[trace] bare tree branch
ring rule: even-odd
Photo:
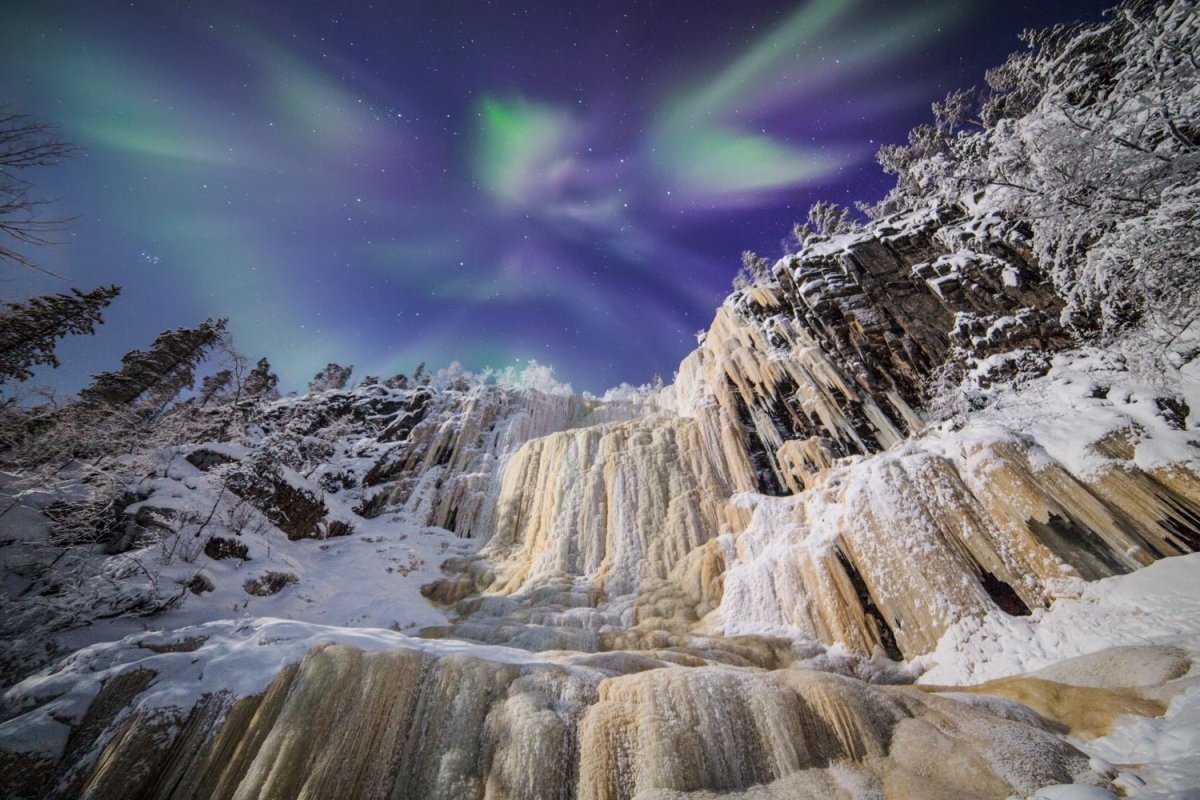
[[[73,221],[69,218],[46,218],[41,215],[48,201],[31,196],[32,184],[21,172],[32,167],[49,166],[78,154],[81,149],[61,139],[57,129],[32,117],[0,108],[0,236],[0,262],[5,262],[60,278],[57,274],[40,266],[18,249],[10,245],[6,238],[19,244],[41,246],[54,243],[53,232],[64,229]]]

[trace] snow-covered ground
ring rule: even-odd
[[[157,542],[114,557],[95,546],[75,567],[83,583],[60,596],[54,613],[62,620],[76,615],[79,621],[48,634],[33,627],[16,631],[4,644],[9,653],[36,653],[44,644],[50,655],[149,631],[173,630],[220,620],[238,621],[271,618],[347,628],[367,628],[409,632],[446,623],[445,613],[422,597],[419,587],[442,576],[440,565],[449,558],[471,553],[479,544],[440,528],[418,525],[389,513],[371,520],[354,515],[337,495],[324,495],[332,518],[353,519],[354,532],[347,536],[289,541],[255,509],[219,488],[218,483],[177,454],[163,476],[142,483],[150,497],[137,505],[202,520],[215,506],[217,510],[199,534],[175,521],[178,532]],[[4,532],[27,539],[0,549],[6,583],[20,584],[20,565],[55,553],[40,543],[47,523],[40,510],[63,494],[34,488],[21,492],[9,481],[8,488],[21,503],[5,520]],[[125,597],[181,597],[171,608],[149,616],[104,611],[108,604],[117,609]],[[244,554],[212,559],[201,550],[211,536],[245,547]],[[284,586],[272,594],[253,594],[245,587],[269,574],[283,576]],[[204,591],[187,589],[198,584]]]
[[[1200,797],[1200,651],[1200,553],[1166,559],[1131,574],[1085,584],[1078,598],[1059,599],[1050,609],[1038,610],[1028,617],[993,616],[962,621],[946,633],[935,651],[919,660],[928,667],[918,682],[939,685],[966,685],[1042,670],[1068,659],[1116,647],[1140,645],[1170,645],[1186,651],[1194,662],[1188,674],[1172,682],[1174,693],[1164,716],[1157,718],[1130,715],[1119,719],[1109,735],[1093,740],[1074,740],[1082,751],[1127,770],[1126,787],[1129,796],[1157,800]],[[1143,674],[1126,674],[1127,685],[1151,684],[1160,680],[1149,661]],[[1041,674],[1067,682],[1081,679],[1066,669]],[[1048,800],[1074,800],[1082,795],[1038,794]]]
[[[79,650],[58,665],[23,682],[5,697],[10,715],[36,705],[36,709],[0,724],[0,749],[12,752],[34,753],[56,756],[64,749],[73,723],[79,722],[106,681],[135,669],[150,669],[158,675],[154,681],[137,699],[137,708],[144,710],[169,707],[190,708],[206,693],[219,691],[238,698],[262,692],[283,668],[299,662],[313,647],[326,644],[348,645],[366,651],[403,648],[439,655],[465,652],[495,663],[514,664],[542,663],[547,659],[524,650],[449,640],[416,639],[386,628],[333,626],[269,617],[249,617],[238,620],[224,620],[170,630],[136,633],[116,641],[98,643]]]
[[[445,615],[420,595],[420,586],[441,576],[440,565],[449,558],[473,552],[478,542],[462,539],[441,528],[419,526],[389,515],[373,519],[354,517],[354,534],[325,540],[309,539],[286,541],[272,525],[245,525],[236,533],[220,523],[211,523],[203,538],[182,542],[174,555],[165,559],[159,545],[129,555],[150,562],[168,561],[155,577],[159,583],[168,586],[188,581],[198,574],[210,581],[213,588],[198,594],[189,592],[180,605],[153,617],[118,617],[60,633],[59,640],[71,649],[96,642],[109,641],[140,631],[178,628],[218,620],[268,617],[346,627],[388,628],[404,632],[445,622]],[[161,479],[159,488],[145,503],[159,509],[170,507],[171,495],[192,485],[193,491],[176,505],[202,507],[213,502],[213,492],[202,488],[205,476],[180,459],[171,468],[189,473],[174,479]],[[200,553],[181,552],[189,546],[198,549],[211,534],[246,546],[246,558],[211,559]],[[271,571],[296,577],[294,581],[273,595],[257,596],[243,590],[245,584]],[[257,512],[243,507],[245,514],[258,516]]]

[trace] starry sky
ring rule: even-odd
[[[728,290],[744,249],[775,259],[791,227],[815,200],[876,201],[891,184],[872,159],[876,149],[930,118],[929,105],[951,89],[982,84],[985,69],[1002,61],[1024,28],[1099,18],[1103,2],[995,0],[748,0],[316,2],[147,2],[8,0],[0,30],[0,104],[55,124],[85,154],[29,176],[57,216],[74,218],[56,245],[28,253],[58,278],[0,265],[0,297],[11,299],[114,282],[124,288],[97,336],[63,340],[61,368],[34,379],[71,392],[162,330],[228,316],[237,347],[253,358],[269,356],[285,389],[299,389],[327,361],[355,365],[355,376],[409,372],[417,364],[503,367],[536,358],[582,391],[670,376]]]

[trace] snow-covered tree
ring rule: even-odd
[[[251,398],[267,400],[278,398],[278,377],[272,370],[269,361],[264,357],[259,360],[246,377],[243,388],[243,394]]]
[[[353,366],[342,366],[335,363],[329,363],[320,371],[314,377],[308,386],[309,392],[313,393],[331,390],[341,390],[347,386],[353,370]]]
[[[229,396],[231,390],[235,389],[234,380],[234,372],[230,369],[223,369],[202,378],[201,385],[196,399],[200,405],[207,405]]]
[[[750,279],[750,283],[755,284],[768,282],[771,278],[770,268],[766,260],[751,251],[743,251],[741,258],[743,267]]]
[[[972,204],[1031,225],[1035,255],[1067,302],[1064,319],[1077,332],[1109,338],[1130,330],[1150,331],[1163,344],[1197,320],[1200,291],[1200,202],[1200,21],[1195,2],[1185,0],[1154,3],[1137,0],[1117,6],[1101,23],[1026,33],[1027,47],[987,74],[989,90],[974,102],[968,93],[955,93],[934,108],[936,123],[913,129],[907,145],[891,145],[879,151],[880,164],[897,175],[897,187],[873,212],[878,215],[937,202]]]
[[[861,223],[856,219],[850,209],[828,201],[818,201],[810,207],[806,222],[794,224],[792,233],[795,241],[802,247],[812,241],[861,229]]]

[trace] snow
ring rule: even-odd
[[[547,658],[519,649],[446,640],[415,639],[391,630],[366,627],[336,627],[276,618],[264,617],[240,620],[222,620],[166,632],[143,633],[82,648],[54,668],[31,677],[4,696],[8,708],[38,707],[0,725],[0,750],[55,756],[65,745],[69,730],[65,722],[79,722],[104,682],[137,669],[148,669],[157,675],[147,690],[137,697],[137,709],[190,708],[207,693],[222,691],[235,698],[261,693],[281,670],[300,661],[309,650],[323,644],[340,644],[368,651],[401,648],[437,655],[468,654],[500,664],[546,664]],[[160,650],[189,642],[194,645],[177,652]]]
[[[1162,560],[1133,573],[1086,584],[1077,598],[1060,599],[1049,610],[1037,609],[1029,618],[994,615],[983,619],[967,618],[947,631],[934,652],[917,661],[928,668],[918,682],[939,685],[967,685],[1024,673],[1075,685],[1156,685],[1171,675],[1161,650],[1153,651],[1145,646],[1171,646],[1184,652],[1192,663],[1189,673],[1167,684],[1178,688],[1163,717],[1125,716],[1106,737],[1072,742],[1082,751],[1122,768],[1118,781],[1129,797],[1159,800],[1200,796],[1200,646],[1200,553]],[[1035,794],[1035,798],[1076,800],[1113,795],[1080,793],[1085,787],[1048,787]],[[1101,652],[1113,647],[1130,648],[1126,651]],[[1100,654],[1092,659],[1073,659],[1089,654]]]
[[[1186,364],[1180,370],[1180,392],[1190,411],[1187,423],[1193,429],[1200,428],[1200,357],[1196,357]]]
[[[334,495],[324,495],[332,518],[354,518],[354,535],[321,540],[285,541],[278,531],[245,505],[238,506],[243,517],[216,515],[200,539],[187,533],[122,557],[157,570],[157,584],[166,587],[185,583],[198,573],[212,582],[215,590],[186,596],[184,603],[151,619],[125,617],[97,622],[57,634],[59,644],[69,649],[120,638],[147,628],[180,628],[228,618],[275,617],[316,624],[409,630],[447,623],[445,613],[420,595],[420,585],[441,578],[440,564],[448,558],[471,554],[479,544],[438,528],[417,525],[391,515],[368,520],[351,514]],[[140,506],[207,515],[216,494],[204,476],[181,459],[171,466],[180,479],[159,479],[146,484],[154,492]],[[270,571],[294,574],[299,581],[272,595],[258,598],[243,590],[243,584]],[[235,541],[248,547],[248,558],[209,559],[198,552],[209,535]]]
[[[948,630],[935,651],[923,658],[929,666],[920,682],[944,685],[970,684],[1033,671],[1073,657],[1112,647],[1131,645],[1175,645],[1200,653],[1200,553],[1161,560],[1133,573],[1083,584],[1078,597],[1061,599],[1048,609],[1036,609],[1028,618],[994,614],[984,619],[966,618]]]
[[[1198,468],[1196,429],[1177,429],[1163,412],[1158,399],[1177,392],[1182,384],[1156,386],[1132,374],[1120,356],[1103,350],[1084,348],[1055,355],[1045,376],[1023,380],[1015,387],[1008,385],[976,392],[987,405],[971,413],[967,427],[950,425],[932,431],[922,444],[936,449],[939,438],[947,455],[959,450],[962,442],[971,440],[980,445],[1021,435],[1038,442],[1046,463],[1057,462],[1077,477],[1086,481],[1100,476],[1115,460],[1099,451],[1094,445],[1111,434],[1128,434],[1134,449],[1134,462],[1145,471],[1175,464],[1190,464]],[[1010,352],[981,360],[976,370],[981,373],[1014,356]]]
[[[40,661],[97,642],[115,640],[150,626],[172,628],[231,618],[273,616],[324,624],[412,629],[447,623],[444,612],[421,597],[419,586],[442,576],[438,565],[448,558],[471,554],[480,542],[458,538],[449,531],[414,522],[412,516],[385,515],[376,519],[360,519],[352,510],[362,499],[362,491],[322,491],[316,480],[281,466],[278,479],[321,499],[329,509],[328,519],[352,520],[355,534],[344,538],[290,542],[259,512],[221,487],[220,466],[206,474],[185,461],[190,448],[168,448],[147,456],[149,475],[138,471],[136,492],[147,499],[127,507],[127,519],[143,508],[162,524],[158,542],[118,556],[106,556],[99,546],[72,551],[72,573],[81,576],[83,589],[55,596],[48,624],[44,614],[31,625],[9,625],[1,657],[13,661],[46,651]],[[86,487],[70,467],[51,480],[1,478],[6,500],[3,534],[4,587],[9,596],[19,597],[32,579],[30,565],[51,561],[57,552],[45,546],[49,525],[39,510],[62,498],[87,497]],[[347,430],[333,446],[334,467],[363,473],[376,462],[362,450],[361,431]],[[548,421],[531,419],[531,412],[522,411],[490,435],[501,438],[501,450],[512,450]],[[259,597],[245,593],[242,585],[270,571],[297,579],[273,596]],[[245,546],[248,558],[211,559],[200,554],[210,536]],[[183,604],[147,620],[128,612],[128,605],[146,598]],[[276,421],[305,413],[306,398],[279,401],[264,412]],[[251,450],[243,445],[209,443],[200,448],[229,458],[244,458]],[[411,394],[373,386],[364,392],[382,397],[383,402],[409,402]],[[357,402],[363,394],[328,392],[322,402]],[[196,578],[214,589],[191,595],[183,587]],[[545,382],[550,372],[532,367],[535,379]],[[490,393],[504,402],[506,392],[492,389]]]

